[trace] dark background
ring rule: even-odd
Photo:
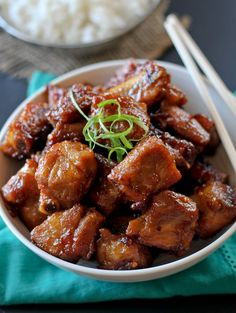
[[[198,0],[172,0],[168,13],[189,14],[192,18],[192,23],[190,32],[198,44],[231,90],[236,90],[236,4],[236,0],[206,0],[202,1]],[[132,300],[119,302],[79,305],[68,305],[28,306],[4,307],[0,308],[0,312],[63,312],[113,312],[136,312],[187,313],[193,313],[197,312],[204,313],[236,313],[236,295],[214,295],[212,296],[190,297],[186,298],[182,297],[176,297],[171,299],[161,300]],[[5,74],[0,73],[0,127],[16,106],[24,99],[27,84],[26,80],[12,78]],[[160,59],[181,64],[182,63],[174,49],[171,49]]]

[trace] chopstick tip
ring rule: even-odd
[[[175,23],[178,22],[178,18],[175,14],[171,13],[173,14],[169,14],[166,18],[165,23],[177,24]]]

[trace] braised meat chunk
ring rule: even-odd
[[[125,80],[119,84],[113,87],[108,90],[109,93],[132,97],[135,101],[146,103],[148,107],[160,99],[165,91],[165,87],[170,83],[170,77],[166,70],[162,67],[157,65],[156,61],[149,61],[139,65],[137,65],[136,69],[125,75],[123,77]]]
[[[80,201],[83,196],[87,193],[96,174],[97,164],[94,152],[85,145],[78,142],[63,141],[52,146],[40,159],[38,168],[36,173],[36,177],[40,191],[40,206],[39,208],[41,212],[50,213],[62,209],[68,209]]]
[[[139,72],[140,68],[144,65],[137,62],[133,59],[130,59],[126,64],[116,71],[115,75],[110,78],[108,82],[106,82],[105,86],[106,90],[107,90],[118,85],[119,85],[124,82],[128,79],[132,77]]]
[[[177,168],[182,172],[190,169],[193,164],[196,157],[198,153],[198,151],[193,144],[189,141],[182,139],[180,139],[170,135],[168,132],[162,132],[162,134],[158,137],[161,138],[169,150],[172,154],[175,160]]]
[[[77,122],[83,120],[83,118],[79,112],[73,104],[70,96],[68,91],[64,97],[60,97],[58,101],[54,105],[48,113],[48,118],[51,123],[54,127],[59,123],[72,123]],[[96,94],[91,86],[80,84],[76,84],[71,87],[72,89],[75,100],[80,108],[88,115],[92,101],[93,96]]]
[[[110,174],[111,170],[115,165],[115,163],[111,161],[109,162],[106,158],[99,154],[96,154],[97,164],[97,176],[89,194],[89,199],[106,215],[108,215],[114,211],[118,206],[121,200],[121,194],[118,188],[112,182],[108,180],[107,176]]]
[[[123,234],[114,235],[110,233],[110,231],[106,229],[100,229],[100,238],[97,243],[97,259],[101,267],[105,269],[114,270],[130,270],[134,269],[143,268],[150,266],[152,262],[152,258],[150,253],[147,247],[145,247]]]
[[[169,187],[178,181],[181,177],[181,175],[177,168],[173,157],[162,141],[162,140],[154,136],[149,136],[143,140],[127,155],[123,161],[114,167],[108,177],[108,179],[117,185],[120,190],[129,200],[134,202],[145,201],[148,196],[158,191]]]
[[[209,143],[210,139],[210,135],[209,134],[194,117],[179,107],[177,106],[170,105],[166,102],[162,102],[160,109],[160,111],[153,115],[153,120],[161,129],[169,131],[173,131],[181,137],[192,142],[193,143],[199,146],[205,146]]]
[[[135,238],[142,244],[149,246],[172,251],[178,255],[183,255],[189,247],[195,232],[197,226],[198,214],[198,210],[196,204],[189,198],[181,194],[178,194],[172,191],[164,191],[153,197],[151,205],[146,212],[138,218],[130,221],[126,234]]]
[[[151,99],[151,103],[157,101],[161,99],[165,99],[168,103],[181,106],[187,102],[187,99],[184,93],[179,89],[177,87],[170,84],[170,76],[164,72],[162,67],[158,66],[155,62],[151,61],[144,63],[138,63],[131,59],[126,65],[116,72],[115,76],[112,77],[105,86],[109,91],[117,93],[117,89],[121,88],[122,94],[129,95],[138,91],[138,89],[141,94],[142,91],[144,97],[142,101],[148,104]],[[156,95],[152,94],[150,99],[146,98],[145,88],[151,89],[151,84],[152,82],[155,89]],[[159,71],[163,71],[158,79],[154,82],[153,78],[155,78],[154,73]],[[145,70],[148,77],[145,82]],[[135,100],[139,99],[135,93]],[[135,84],[136,90],[132,89]],[[136,86],[137,85],[139,81],[140,85]],[[145,86],[144,90],[141,89]],[[118,90],[119,95],[120,91]],[[144,79],[142,82],[142,78]]]
[[[197,114],[193,116],[209,134],[210,136],[210,140],[205,149],[209,154],[213,154],[220,143],[220,141],[214,122],[208,117],[202,114]]]
[[[178,192],[183,193],[186,195],[193,195],[194,191],[197,186],[200,186],[210,181],[218,181],[223,183],[227,183],[229,178],[229,177],[226,173],[221,171],[215,167],[204,160],[198,159],[197,159],[193,165],[180,182],[179,182],[174,186],[174,190]]]
[[[46,217],[46,215],[38,211],[39,203],[39,192],[37,184],[35,177],[35,173],[38,166],[37,162],[33,159],[28,159],[25,164],[15,175],[11,177],[7,184],[2,187],[2,193],[5,201],[7,202],[12,213],[18,215],[27,227],[30,230],[44,221]]]
[[[164,96],[163,97],[168,104],[180,106],[184,105],[187,101],[186,95],[179,89],[177,87],[170,84],[168,85],[167,85],[164,92],[163,93]]]
[[[28,159],[23,167],[13,176],[10,179],[2,188],[2,193],[5,200],[9,203],[15,204],[19,204],[23,203],[30,197],[35,197],[39,196],[39,192],[36,180],[35,179],[35,173],[37,169],[38,165],[36,161],[33,159]]]
[[[116,214],[113,215],[108,217],[105,224],[106,228],[107,228],[114,234],[125,233],[129,223],[131,220],[135,219],[135,214],[130,214],[130,212],[128,212],[128,213],[120,215]],[[119,214],[119,211],[118,212]]]
[[[202,238],[206,238],[211,236],[218,232],[224,227],[228,225],[236,219],[236,191],[229,186],[218,181],[209,181],[208,183],[198,188],[195,194],[194,198],[197,204],[200,211],[199,228],[199,233]]]
[[[48,100],[49,108],[51,109],[55,108],[60,100],[65,96],[67,92],[67,88],[63,88],[56,85],[49,85],[47,86]]]
[[[37,197],[37,199],[29,198],[29,200],[19,207],[18,212],[17,212],[19,217],[28,229],[30,231],[43,222],[47,217],[47,215],[40,212],[39,209],[39,201]]]
[[[221,171],[212,165],[206,162],[196,161],[193,165],[188,174],[188,179],[193,180],[196,185],[201,185],[209,181],[218,181],[223,183],[227,183],[228,181],[228,175],[225,173]]]
[[[21,159],[30,156],[34,152],[38,151],[42,149],[45,143],[47,135],[51,131],[51,127],[45,113],[49,112],[48,111],[48,103],[34,102],[26,105],[20,115],[16,117],[14,121],[10,124],[4,141],[1,145],[1,150],[6,154],[14,158]]]
[[[95,242],[99,229],[104,221],[104,217],[94,209],[85,210],[87,209],[80,205],[76,205],[67,211],[56,212],[50,216],[40,225],[33,229],[31,233],[31,239],[38,247],[47,252],[64,260],[72,262],[76,262],[81,258],[86,260],[90,259],[95,250]]]
[[[53,144],[61,142],[66,140],[73,141],[81,141],[84,139],[83,134],[83,129],[85,125],[85,124],[84,120],[80,122],[70,124],[66,124],[58,123],[55,127],[53,131],[48,135],[48,137],[46,145],[48,147],[53,145]]]

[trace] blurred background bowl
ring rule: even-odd
[[[147,12],[132,23],[131,23],[125,28],[115,35],[101,40],[97,40],[92,42],[86,43],[67,44],[59,43],[53,43],[47,42],[34,38],[27,34],[19,30],[10,23],[3,15],[0,7],[0,27],[5,31],[14,37],[28,43],[40,46],[55,48],[66,50],[67,49],[72,49],[76,51],[79,55],[95,54],[103,50],[108,49],[118,43],[123,38],[128,35],[141,25],[149,16],[153,14],[158,7],[161,2],[160,0],[156,0],[148,9]]]

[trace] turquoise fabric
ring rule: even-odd
[[[133,283],[128,284],[122,283],[117,283],[103,282],[80,276],[59,269],[49,264],[31,252],[12,235],[2,221],[0,221],[0,304],[45,303],[78,303],[135,298],[165,298],[179,295],[186,296],[204,294],[229,294],[236,293],[236,234],[232,237],[219,249],[205,260],[185,271],[162,279],[147,282]],[[48,74],[37,72],[33,76],[29,84],[29,93],[31,93],[43,85],[51,80],[53,76]]]
[[[28,96],[32,95],[35,91],[46,85],[52,80],[57,77],[54,74],[41,72],[42,71],[35,71],[32,75],[28,85],[27,92],[27,96]]]

